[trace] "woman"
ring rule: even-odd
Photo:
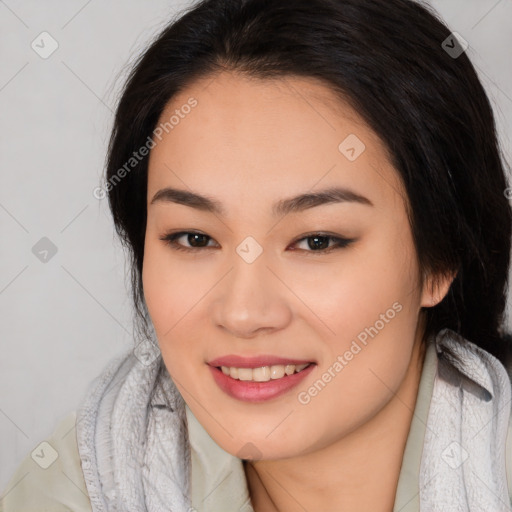
[[[98,377],[80,408],[61,423],[47,443],[59,456],[46,470],[23,464],[11,482],[3,510],[250,511],[356,510],[393,511],[511,510],[512,478],[511,382],[508,374],[510,338],[503,330],[512,218],[491,106],[459,39],[426,7],[409,0],[287,0],[204,0],[170,24],[139,59],[128,80],[118,106],[109,151],[105,187],[118,233],[131,254],[134,302],[140,326],[135,350],[114,361]],[[29,477],[12,487],[27,470]]]

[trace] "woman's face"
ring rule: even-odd
[[[329,445],[374,417],[390,400],[403,381],[419,338],[418,319],[420,308],[437,302],[421,282],[401,185],[381,142],[352,108],[338,100],[322,83],[300,78],[261,82],[226,73],[196,83],[171,100],[160,119],[161,126],[150,154],[148,177],[148,208],[143,271],[144,294],[166,367],[193,413],[214,440],[232,455],[274,459],[304,454]],[[256,362],[236,360],[213,362],[228,356],[267,358]],[[290,362],[315,363],[292,376]],[[196,233],[176,236],[172,247],[164,236],[184,232]],[[331,196],[308,197],[333,188]],[[223,362],[232,369],[223,371],[216,368]],[[166,187],[183,193],[161,193]],[[246,369],[265,366],[263,370]]]

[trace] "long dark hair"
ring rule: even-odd
[[[451,32],[431,7],[409,0],[201,0],[172,20],[140,57],[129,74],[117,108],[107,158],[108,199],[117,231],[130,256],[132,289],[137,330],[145,336],[150,322],[143,294],[142,273],[146,221],[147,155],[120,178],[120,170],[137,150],[148,143],[167,101],[194,81],[229,69],[257,78],[312,77],[329,86],[343,100],[349,102],[383,141],[407,191],[408,213],[419,264],[424,274],[440,275],[458,272],[447,295],[437,306],[426,309],[426,329],[424,339],[444,328],[449,328],[506,362],[511,339],[503,327],[510,255],[512,215],[506,192],[508,187],[491,105],[469,58]]]

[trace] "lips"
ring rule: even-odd
[[[288,358],[271,355],[263,355],[250,357],[235,355],[228,355],[216,358],[208,362],[209,366],[218,367],[224,366],[226,367],[249,368],[257,368],[266,366],[281,365],[298,365],[312,363],[316,363],[316,361],[311,360]]]
[[[281,378],[265,382],[243,381],[232,378],[224,373],[218,368],[210,364],[208,367],[215,382],[222,391],[231,397],[238,400],[248,402],[262,402],[276,398],[287,393],[297,386],[315,370],[317,364],[311,364],[299,372],[291,375],[286,375]],[[293,360],[285,359],[285,361],[297,361]],[[272,361],[277,360],[274,357]]]

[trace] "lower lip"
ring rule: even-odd
[[[261,402],[275,398],[285,393],[299,384],[313,369],[316,365],[312,363],[305,369],[297,373],[277,379],[273,379],[263,382],[245,381],[231,378],[230,376],[226,375],[218,368],[208,365],[216,382],[221,389],[230,396],[236,399],[251,402]]]

